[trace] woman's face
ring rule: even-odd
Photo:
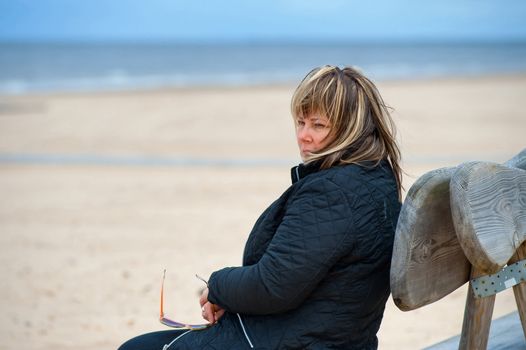
[[[320,151],[330,142],[330,138],[328,136],[331,130],[331,126],[329,120],[325,117],[315,113],[305,117],[301,117],[296,120],[296,135],[301,157],[305,161],[310,153]]]

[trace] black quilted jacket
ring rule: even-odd
[[[376,349],[378,342],[376,337],[389,293],[389,274],[394,232],[400,207],[395,179],[386,161],[379,166],[370,168],[354,165],[338,166],[325,170],[319,170],[316,165],[300,166],[292,169],[293,185],[264,212],[256,223],[246,243],[242,267],[230,267],[214,272],[209,281],[209,300],[228,310],[218,324],[204,331],[194,332],[181,338],[181,348],[196,349],[321,349]]]

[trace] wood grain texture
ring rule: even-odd
[[[522,327],[525,338],[526,338],[526,285],[526,281],[513,287],[515,297]],[[526,170],[526,148],[521,151],[521,152],[505,163],[506,166],[510,167],[514,167]],[[524,243],[517,250],[515,254],[510,261],[509,264],[526,258],[526,243]],[[526,349],[526,339],[525,340],[524,346]]]
[[[473,266],[487,274],[495,273],[506,265],[520,245],[526,240],[526,174],[525,170],[487,162],[472,162],[459,165],[452,176],[450,185],[451,195],[451,208],[454,226],[462,249]]]
[[[526,148],[520,152],[512,158],[503,164],[509,167],[513,167],[518,168],[525,170],[526,170]]]
[[[495,295],[490,296],[483,298],[476,298],[471,287],[468,290],[461,336],[459,346],[459,350],[482,350],[487,348],[488,339],[495,300]],[[486,273],[473,267],[471,274],[471,279],[479,277]]]
[[[522,281],[522,282],[514,286],[513,289],[518,311],[520,318],[523,332],[526,339],[526,281]],[[526,259],[526,241],[519,248],[511,259],[508,264],[512,264],[516,262],[521,260]],[[526,268],[526,266],[522,266],[521,268]]]
[[[431,303],[447,295],[469,280],[470,266],[458,242],[451,216],[449,192],[449,184],[454,168],[440,168],[425,174],[416,181],[410,189],[402,206],[395,234],[394,247],[391,270],[391,289],[394,302],[402,311],[409,311]]]
[[[441,168],[429,172],[420,177],[409,190],[401,210],[395,235],[391,272],[391,289],[394,302],[402,311],[409,311],[429,304],[440,299],[455,290],[469,280],[471,266],[458,240],[451,211],[450,196],[450,180],[457,168]],[[526,148],[504,164],[508,167],[526,169]]]

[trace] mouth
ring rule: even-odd
[[[312,153],[311,154],[311,150],[305,150],[307,149],[303,150],[304,149],[300,150],[300,158],[301,156],[302,160],[305,160],[310,157]]]

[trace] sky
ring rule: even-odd
[[[526,0],[361,0],[194,0],[0,0],[0,41],[7,41],[234,41],[268,41],[283,40],[308,41],[312,40],[347,41],[434,41],[526,41]]]

